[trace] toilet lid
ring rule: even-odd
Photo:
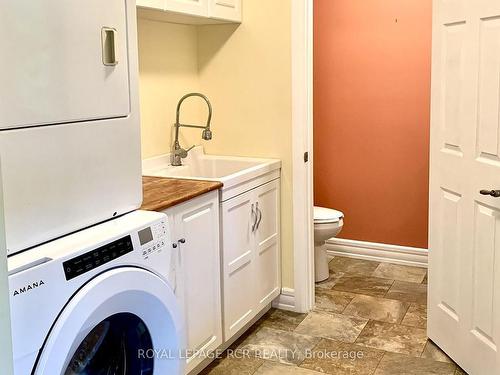
[[[339,221],[344,218],[344,214],[342,212],[332,209],[321,207],[316,207],[315,205],[314,210],[314,223],[334,223]]]

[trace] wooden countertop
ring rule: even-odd
[[[219,189],[224,185],[220,182],[170,178],[143,176],[143,203],[141,207],[142,210],[161,211],[211,191]]]

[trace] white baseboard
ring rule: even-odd
[[[417,248],[369,242],[351,240],[334,238],[327,241],[327,252],[329,256],[342,256],[360,259],[378,261],[411,266],[427,267],[428,261],[428,249]]]
[[[282,288],[281,293],[273,302],[272,305],[273,307],[278,309],[291,311],[295,311],[295,290],[290,288]]]

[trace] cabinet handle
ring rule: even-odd
[[[262,211],[259,209],[258,204],[257,202],[256,204],[256,208],[258,216],[258,220],[257,221],[255,230],[257,230],[259,228],[262,218]]]
[[[500,190],[481,190],[480,193],[482,195],[490,196],[492,197],[499,198],[500,196]]]
[[[116,46],[116,40],[117,30],[113,28],[107,27],[103,27],[101,30],[102,54],[102,61],[105,66],[116,66],[118,63],[117,59]]]
[[[251,229],[252,233],[256,230],[257,216],[257,214],[254,208],[254,204],[252,204],[251,207],[251,215],[252,225]]]
[[[173,243],[172,246],[175,250],[178,246],[177,243]]]
[[[185,238],[181,238],[178,242],[182,244],[186,243],[186,239]]]

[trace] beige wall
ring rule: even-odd
[[[210,98],[214,108],[213,123],[214,140],[203,143],[207,152],[213,154],[278,158],[283,161],[282,180],[282,231],[283,287],[293,287],[292,206],[291,74],[290,1],[243,0],[243,22],[240,26],[230,25],[190,26],[168,25],[158,25],[149,21],[139,21],[139,39],[142,118],[144,158],[168,152],[167,133],[172,121],[165,123],[164,117],[171,118],[175,106],[174,99],[179,93],[189,91],[187,87],[199,90]],[[185,64],[172,63],[172,51],[181,52]],[[204,115],[199,108],[192,111],[192,116],[204,122]],[[201,143],[199,132],[195,132],[189,143]],[[162,64],[154,62],[156,53],[161,57]],[[164,101],[157,99],[158,92],[165,97]],[[197,39],[193,35],[193,30],[197,30]]]
[[[198,40],[196,27],[192,26],[166,23],[142,19],[138,19],[138,32],[140,83],[142,150],[143,159],[169,152],[172,141],[172,126],[175,122],[176,106],[179,99],[186,93],[199,90],[198,64]],[[183,104],[181,121],[186,122],[199,122],[201,114],[200,102],[188,100]],[[182,144],[200,143],[200,131],[183,129]]]
[[[238,27],[231,25],[198,27],[198,36],[200,88],[212,101],[215,109],[213,121],[214,139],[205,146],[208,153],[279,158],[283,160],[282,181],[282,233],[283,287],[293,287],[292,207],[292,172],[291,157],[292,153],[291,124],[291,51],[290,28],[290,1],[246,0],[243,4],[243,23]]]

